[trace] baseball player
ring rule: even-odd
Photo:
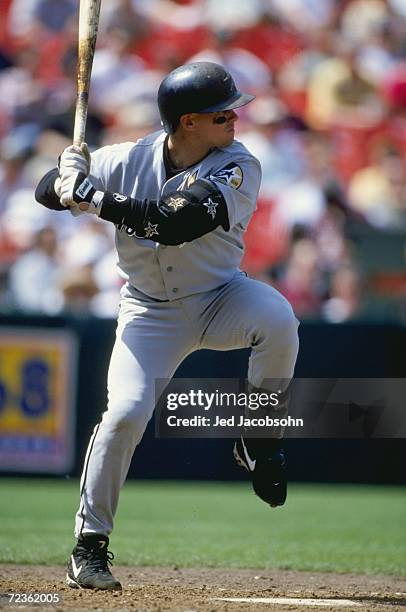
[[[89,156],[85,145],[65,148],[58,167],[45,175],[36,189],[36,200],[49,208],[62,211],[70,208],[76,214],[92,214],[115,225],[119,272],[126,281],[122,289],[116,337],[108,372],[108,407],[94,431],[88,447],[81,481],[80,502],[75,525],[76,544],[68,564],[67,583],[74,588],[120,589],[121,585],[110,573],[108,545],[119,496],[134,452],[154,411],[154,383],[156,378],[170,379],[184,358],[197,349],[227,350],[252,346],[248,372],[250,388],[263,388],[266,380],[287,381],[292,378],[298,350],[297,321],[288,302],[272,287],[247,277],[239,268],[243,252],[243,235],[256,206],[261,177],[260,164],[234,136],[237,108],[250,102],[254,96],[238,92],[232,77],[222,66],[208,62],[198,62],[178,67],[163,79],[158,92],[158,103],[163,129],[138,141],[102,147]],[[250,472],[255,492],[272,507],[283,504],[286,497],[285,458],[278,439],[259,440],[242,438],[234,444],[235,459]]]

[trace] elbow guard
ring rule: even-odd
[[[221,225],[225,230],[229,231],[229,225],[227,207],[224,197],[215,184],[206,179],[198,179],[186,190],[173,192],[159,200],[147,200],[141,201],[108,192],[104,194],[101,210],[100,217],[109,220],[118,225],[133,228],[138,237],[147,238],[166,245],[177,245],[194,240],[212,231]]]
[[[52,210],[65,211],[69,209],[61,205],[59,196],[55,192],[54,186],[56,178],[59,176],[58,168],[54,168],[47,173],[40,181],[35,191],[35,199],[44,206]]]

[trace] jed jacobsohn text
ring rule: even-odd
[[[167,401],[166,405],[168,410],[175,410],[181,407],[189,406],[200,407],[207,411],[214,407],[225,406],[247,408],[251,410],[268,407],[277,408],[279,404],[279,393],[233,393],[235,392],[228,393],[216,391],[210,393],[199,390],[189,390],[188,392],[178,393],[169,393],[167,397]]]
[[[192,428],[209,427],[229,428],[238,427],[256,427],[260,428],[267,427],[303,427],[303,419],[289,417],[283,418],[274,418],[267,415],[261,418],[257,418],[247,417],[243,415],[237,416],[233,415],[227,418],[222,418],[216,415],[215,419],[205,416],[196,415],[190,418],[179,418],[174,415],[167,417],[167,425],[170,427],[188,427]]]

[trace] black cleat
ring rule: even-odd
[[[233,453],[236,462],[241,466],[248,470],[251,476],[253,488],[256,494],[265,502],[274,507],[285,504],[287,493],[287,485],[286,458],[279,439],[266,439],[244,438],[242,437],[235,442]]]
[[[114,557],[113,553],[108,551],[109,538],[107,536],[98,534],[87,534],[78,539],[77,544],[73,550],[67,568],[66,583],[73,588],[113,590],[121,590],[121,584],[113,577],[108,566]]]

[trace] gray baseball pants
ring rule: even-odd
[[[219,288],[177,300],[163,302],[152,299],[128,285],[123,288],[115,342],[108,371],[108,407],[94,431],[88,447],[81,482],[80,506],[76,516],[75,536],[93,532],[109,535],[112,531],[120,490],[126,478],[132,456],[143,435],[155,408],[155,379],[170,379],[183,359],[195,350],[202,349],[227,350],[252,347],[247,378],[254,387],[261,387],[264,379],[292,379],[298,348],[298,323],[287,300],[272,287],[239,273],[227,284]]]

